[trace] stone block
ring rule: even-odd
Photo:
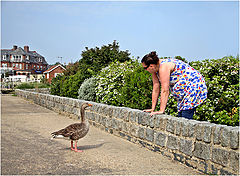
[[[123,121],[120,121],[119,119],[118,126],[118,130],[121,131],[122,131]]]
[[[149,123],[149,127],[154,128],[155,120],[156,115],[150,116],[150,114],[148,119],[149,121],[148,125]]]
[[[193,142],[190,140],[180,139],[180,149],[179,150],[183,153],[189,156],[192,156],[193,146]]]
[[[206,160],[209,160],[210,158],[210,153],[211,155],[210,150],[210,145],[198,142],[195,142],[194,147],[193,155],[198,158]]]
[[[155,137],[155,144],[161,146],[161,147],[165,147],[166,146],[166,142],[167,136],[166,134],[160,132],[156,132]]]
[[[229,165],[235,172],[236,170],[238,174],[239,172],[239,152],[231,151],[230,152],[229,162],[230,160],[229,164],[230,163]]]
[[[123,122],[122,126],[122,130],[127,133],[129,133],[130,127],[129,128],[129,123],[125,122]]]
[[[119,107],[115,107],[113,110],[113,117],[118,118],[120,118],[120,108]]]
[[[181,118],[181,129],[182,127],[181,134],[182,136],[187,137],[189,136],[189,120],[185,118]]]
[[[140,127],[134,124],[131,124],[130,127],[130,134],[135,137],[139,137],[138,134],[139,128]]]
[[[204,125],[206,124],[210,124],[207,122],[198,122],[200,123],[196,124],[195,129],[196,135],[196,139],[200,141],[204,140],[203,139],[204,129]]]
[[[106,126],[106,116],[102,116],[100,124],[104,126]]]
[[[226,166],[227,166],[229,159],[229,152],[225,150],[218,148],[213,148],[212,151],[212,161],[219,164]]]
[[[219,125],[217,125],[214,130],[213,135],[213,143],[216,144],[220,144],[221,132],[221,128],[223,128]]]
[[[177,137],[173,136],[168,136],[167,143],[167,148],[174,150],[180,149],[179,148],[179,141]]]
[[[221,145],[224,147],[228,147],[230,142],[230,135],[231,127],[227,126],[224,125],[222,129],[221,138]]]
[[[107,117],[106,120],[106,127],[108,128],[112,128],[112,119]]]
[[[145,132],[146,128],[144,127],[139,127],[138,134],[139,138],[141,139],[145,139]]]
[[[129,117],[131,122],[136,122],[137,121],[136,118],[136,112],[132,110],[132,111],[129,112]]]
[[[131,109],[129,108],[124,108],[123,110],[122,108],[122,113],[123,119],[124,121],[129,122]]]
[[[189,127],[188,136],[192,138],[195,138],[196,134],[195,129],[197,124],[201,123],[200,122],[195,120],[189,120],[188,123],[189,123]]]
[[[230,147],[233,149],[238,149],[239,147],[239,127],[234,127],[230,132]]]
[[[175,134],[178,136],[180,136],[182,128],[182,119],[184,118],[180,118],[178,119],[180,120],[176,121],[176,125]]]
[[[167,121],[166,130],[167,131],[173,134],[174,134],[175,131],[177,118],[175,117],[171,118],[170,117]]]
[[[117,119],[113,118],[112,121],[112,128],[118,130],[118,128],[119,124],[118,126],[119,121]]]
[[[214,124],[212,124],[208,123],[210,124],[205,124],[203,127],[203,133],[204,131],[203,137],[203,141],[207,143],[210,143],[211,141],[212,134],[214,130],[216,125]]]
[[[149,125],[148,124],[148,117],[149,115],[147,113],[143,112],[139,112],[135,115],[137,115],[138,123],[139,124],[145,126]]]
[[[155,141],[154,140],[154,130],[147,128],[146,131],[146,140],[150,141],[151,142]]]
[[[98,115],[97,113],[95,116],[95,122],[98,123],[99,123],[100,117],[99,113]]]
[[[160,126],[160,120],[161,116],[159,115],[153,115],[154,117],[154,126],[155,128],[159,128]]]
[[[159,129],[162,131],[166,131],[166,128],[168,119],[172,118],[171,117],[166,115],[158,115],[159,118],[160,116],[159,122],[160,120],[159,125]]]

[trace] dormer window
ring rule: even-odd
[[[5,55],[3,55],[2,59],[5,60],[7,59],[7,56]]]

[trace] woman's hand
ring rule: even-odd
[[[149,113],[154,111],[151,109],[145,109],[147,110],[143,110],[143,112],[149,112]]]
[[[150,116],[157,115],[155,114],[161,115],[159,114],[163,114],[165,113],[161,111],[157,111],[155,112],[151,112]]]
[[[143,110],[143,112],[147,112],[150,113],[150,116],[157,114],[164,114],[164,112],[160,111],[153,112],[153,110],[151,109],[145,109],[147,110]]]

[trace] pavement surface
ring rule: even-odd
[[[100,130],[90,125],[90,130],[86,137],[78,141],[79,149],[84,150],[81,154],[70,150],[70,141],[64,140],[50,140],[51,136],[51,132],[58,130],[70,124],[77,122],[77,120],[70,119],[67,117],[25,100],[8,94],[1,96],[1,175],[90,175],[199,175],[202,174],[178,162],[173,161],[159,154],[148,150],[130,142]]]

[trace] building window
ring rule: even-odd
[[[18,68],[18,64],[16,64],[17,69]]]
[[[5,64],[2,63],[2,67],[7,68],[7,63]]]
[[[42,70],[42,66],[40,66],[41,71]]]
[[[39,65],[37,65],[37,70],[39,70]]]
[[[5,60],[6,60],[7,56],[5,55],[3,55],[2,59]]]
[[[22,69],[22,64],[19,64],[19,68]]]
[[[28,69],[28,64],[26,64],[26,69]]]

